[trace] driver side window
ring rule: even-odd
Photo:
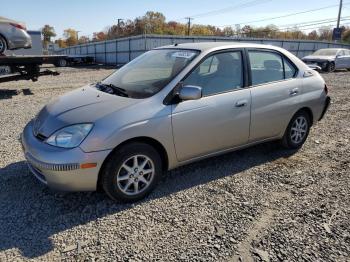
[[[344,50],[342,50],[338,52],[338,56],[344,56],[345,54]]]
[[[235,89],[243,87],[243,75],[242,56],[240,50],[235,52],[231,52],[219,53],[211,56],[206,59],[183,81],[185,85],[192,85],[201,87],[202,89],[203,96],[207,96],[215,94],[220,93],[231,91]]]

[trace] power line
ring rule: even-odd
[[[296,24],[294,23],[281,25],[277,25],[275,26],[281,27],[285,27],[298,26],[296,27],[311,23],[320,22],[331,22],[335,19],[333,18],[326,18],[328,19],[314,20],[308,21],[301,23]],[[345,16],[344,18],[346,18]]]
[[[300,29],[300,31],[312,30],[316,30],[326,27],[324,26],[317,26],[319,27],[314,27],[310,28]],[[350,25],[350,21],[349,23],[343,23],[343,25]],[[286,33],[289,31],[279,31],[282,32]]]
[[[319,8],[315,9],[312,9],[300,12],[292,13],[285,15],[273,17],[250,21],[238,23],[227,25],[217,26],[220,27],[226,27],[235,25],[240,24],[238,25],[246,24],[244,25],[250,24],[267,21],[274,20],[287,17],[313,12],[319,11],[322,10],[327,9],[338,6],[338,4],[334,5],[332,5]],[[344,5],[349,4],[349,2],[345,2]]]
[[[288,24],[290,25],[284,25],[276,26],[280,29],[289,29],[298,28],[307,27],[309,26],[323,24],[335,22],[338,20],[333,18],[328,18],[330,19],[319,20],[311,21],[303,23],[299,23],[298,25]],[[350,16],[347,16],[342,18],[339,20],[344,21],[349,20]]]
[[[263,4],[267,2],[274,1],[272,0],[251,0],[249,1],[245,0],[243,3],[233,6],[215,10],[197,14],[191,15],[190,17],[194,18],[198,18],[202,17],[209,16],[217,15],[222,13],[226,13],[230,12],[239,8],[245,8],[257,5]],[[174,21],[178,21],[182,19],[177,19]],[[188,19],[186,18],[181,18],[184,19]]]

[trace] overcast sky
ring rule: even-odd
[[[178,0],[174,1],[168,0],[129,0],[125,1],[109,0],[62,0],[58,1],[40,0],[13,0],[1,2],[0,16],[3,16],[25,22],[29,30],[38,30],[46,24],[54,26],[58,37],[61,37],[65,28],[73,28],[80,31],[79,35],[86,35],[91,36],[93,32],[100,31],[109,26],[115,24],[118,18],[129,19],[144,15],[147,10],[162,12],[168,20],[174,20],[185,23],[187,21],[183,18],[190,16],[195,18],[193,22],[200,24],[210,24],[218,26],[228,25],[232,25],[300,12],[339,4],[339,0],[262,0],[258,1],[248,0]],[[308,13],[267,21],[252,23],[253,26],[260,26],[270,24],[283,25],[296,24],[304,22],[326,19],[336,19],[339,7],[335,6],[330,8]],[[350,17],[350,0],[344,0],[344,7],[342,17]],[[342,23],[350,23],[350,19]],[[218,12],[208,13],[208,12],[219,10]],[[335,26],[335,22],[332,22],[331,25]]]

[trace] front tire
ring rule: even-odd
[[[335,71],[335,63],[333,62],[328,62],[328,64],[326,68],[326,71],[330,73]]]
[[[7,44],[5,39],[1,36],[0,37],[0,55],[4,53],[7,49]]]
[[[283,146],[287,148],[288,149],[298,149],[302,147],[308,136],[310,130],[311,124],[311,122],[309,114],[305,111],[300,111],[294,115],[289,124],[287,128],[283,137],[282,142]]]
[[[130,143],[115,151],[107,161],[101,175],[101,181],[103,189],[110,198],[116,201],[129,202],[133,202],[141,199],[148,195],[155,187],[161,178],[162,170],[162,162],[159,153],[150,145],[142,143]]]

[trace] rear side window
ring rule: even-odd
[[[292,78],[296,75],[296,70],[294,66],[287,60],[282,58],[282,56],[277,53],[264,51],[248,51],[251,69],[252,85],[256,85]]]
[[[284,63],[285,79],[293,78],[296,74],[296,70],[295,68],[288,60],[284,59],[283,58]]]

